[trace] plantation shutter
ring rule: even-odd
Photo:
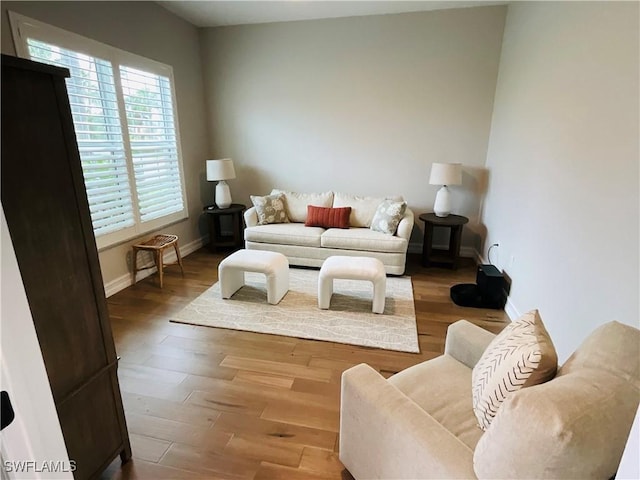
[[[128,128],[140,221],[145,222],[184,210],[183,197],[170,81],[167,77],[125,66],[119,66]]]
[[[71,77],[66,81],[96,242],[100,249],[127,241],[188,218],[187,200],[184,189],[177,112],[171,66],[72,33],[13,12],[8,12],[17,53],[22,57],[70,69]]]
[[[29,53],[32,59],[46,63],[68,68],[72,75],[67,80],[67,87],[89,204],[94,232],[96,236],[102,235],[135,225],[125,148],[117,101],[113,70],[111,62],[29,38],[27,42]]]

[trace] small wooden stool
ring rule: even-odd
[[[163,264],[163,256],[164,250],[172,246],[177,256],[177,262],[180,266],[183,277],[184,273],[181,257],[178,246],[178,235],[160,234],[146,241],[141,244],[133,245],[133,284],[136,284],[136,275],[138,271],[153,268],[153,266],[137,268],[137,254],[139,250],[145,250],[153,252],[155,264],[157,268],[159,276],[160,287],[163,288],[163,267],[175,264]]]

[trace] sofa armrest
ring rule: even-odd
[[[475,478],[473,467],[473,451],[415,403],[368,365],[360,364],[344,372],[342,376],[339,453],[340,460],[356,479],[410,479]]]
[[[414,214],[411,209],[407,207],[404,215],[399,224],[396,232],[396,236],[406,239],[408,243],[414,226]]]
[[[244,218],[246,227],[252,227],[258,225],[258,218],[257,213],[255,207],[252,206],[244,212]]]
[[[453,357],[470,368],[473,368],[480,359],[490,342],[495,338],[494,334],[465,320],[459,320],[448,327],[445,345],[445,353]]]

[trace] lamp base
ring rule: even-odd
[[[451,212],[451,203],[449,190],[448,190],[446,184],[438,190],[435,201],[434,206],[434,212],[436,216],[441,217],[447,217]]]
[[[232,199],[229,187],[225,180],[218,181],[215,191],[215,203],[219,209],[225,209],[230,207],[232,203]]]

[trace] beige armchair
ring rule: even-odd
[[[510,395],[485,433],[478,427],[472,406],[472,370],[494,335],[462,319],[449,327],[444,355],[409,368],[386,380],[365,363],[343,372],[340,429],[340,460],[356,479],[555,478],[611,478],[616,472],[640,399],[640,330],[613,321],[602,326],[592,333],[559,370],[555,378],[543,384],[524,388]]]

